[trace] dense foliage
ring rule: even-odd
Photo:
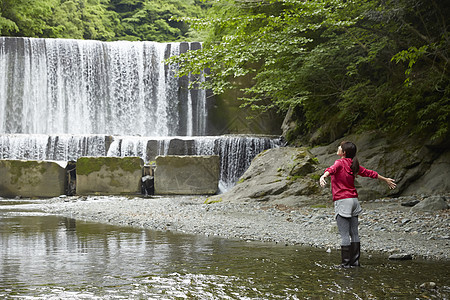
[[[22,36],[33,37],[91,39],[108,41],[115,40],[143,40],[160,41],[197,40],[199,37],[197,32],[191,30],[185,22],[175,20],[182,17],[200,17],[204,15],[209,5],[204,3],[200,0],[0,0],[0,36]]]
[[[301,134],[314,132],[325,141],[352,131],[373,129],[410,132],[442,139],[449,136],[450,91],[449,84],[449,6],[443,1],[429,0],[215,0],[213,11],[207,18],[191,20],[197,29],[209,29],[210,35],[202,50],[184,54],[172,60],[183,65],[181,75],[191,72],[198,73],[207,67],[210,71],[205,85],[218,94],[231,87],[246,91],[242,104],[257,109],[277,109],[284,112],[291,108],[298,121],[297,129],[290,132],[292,139]],[[252,77],[252,83],[243,86],[240,78]]]

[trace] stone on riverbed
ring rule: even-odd
[[[435,282],[426,282],[420,285],[421,290],[422,289],[426,289],[430,290],[431,289],[435,289],[437,286]]]
[[[27,197],[54,197],[65,193],[65,185],[66,181],[65,176],[65,162],[39,161],[11,160],[0,160],[0,196],[5,197],[14,197],[18,196]]]
[[[412,260],[412,255],[407,253],[396,253],[398,254],[394,254],[390,255],[388,259],[391,260]]]
[[[144,163],[142,159],[138,157],[82,157],[77,160],[76,169],[77,182],[76,183],[76,191],[78,195],[114,195],[137,194],[141,194],[141,186],[142,170]]]
[[[412,211],[435,211],[442,210],[450,208],[449,207],[444,197],[440,196],[433,196],[423,200],[411,208]]]
[[[154,181],[155,194],[160,195],[174,195],[215,194],[218,189],[220,166],[219,156],[213,155],[209,156],[156,156],[155,183]]]
[[[412,207],[421,202],[420,201],[420,200],[415,199],[413,200],[406,201],[401,203],[401,206],[410,207]]]

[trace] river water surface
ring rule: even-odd
[[[126,227],[119,227],[82,221],[20,209],[22,203],[0,199],[0,298],[5,299],[387,299],[422,299],[427,298],[450,299],[450,262],[417,260],[401,262],[387,260],[385,256],[363,253],[363,267],[354,269],[343,269],[336,267],[340,252],[327,253],[322,249],[293,246],[285,246],[268,243],[238,241],[168,232],[159,232]],[[420,285],[432,281],[438,285],[435,289],[421,289]]]

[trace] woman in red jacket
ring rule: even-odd
[[[335,161],[334,165],[326,169],[324,174],[320,177],[320,184],[323,188],[326,184],[326,177],[331,176],[331,184],[337,224],[341,238],[341,245],[342,267],[359,266],[360,248],[360,242],[358,232],[358,216],[362,210],[358,201],[358,195],[354,183],[356,176],[359,175],[364,177],[377,178],[387,184],[389,188],[394,189],[396,185],[393,179],[384,177],[374,171],[366,169],[359,165],[358,159],[355,157],[357,149],[355,144],[351,142],[342,142],[338,148],[337,155],[342,157]]]

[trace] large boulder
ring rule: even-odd
[[[65,194],[66,178],[65,162],[41,161],[9,160],[0,160],[0,196],[5,197],[14,197],[18,196],[27,197],[53,197]]]
[[[420,202],[411,208],[411,211],[419,212],[422,211],[436,211],[448,209],[449,207],[448,203],[446,201],[445,197],[439,196],[433,196],[425,199]]]
[[[270,149],[263,152],[256,156],[248,170],[243,174],[237,184],[229,191],[223,194],[211,197],[207,200],[211,202],[218,201],[261,201],[292,206],[308,204],[321,203],[326,199],[331,199],[331,197],[325,189],[320,188],[318,183],[317,162],[313,155],[305,148],[283,147]]]
[[[154,182],[155,194],[162,195],[205,194],[215,194],[218,189],[218,184],[220,172],[220,163],[219,156],[213,155],[209,156],[156,156],[156,166],[154,178]]]
[[[89,195],[93,194],[102,195],[116,195],[137,194],[141,194],[141,186],[142,170],[144,163],[142,159],[138,157],[82,157],[77,160],[76,167],[76,193],[79,195]]]

